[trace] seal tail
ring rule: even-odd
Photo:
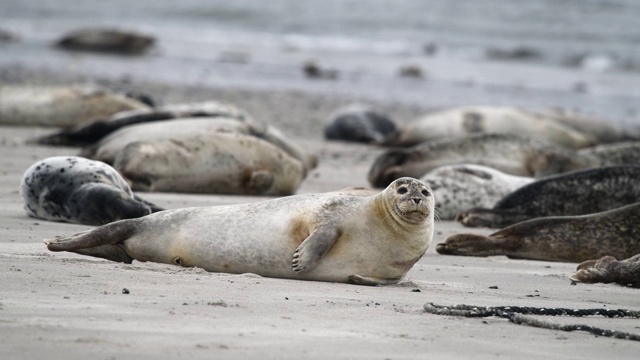
[[[65,251],[74,252],[80,254],[102,258],[113,261],[127,263],[131,263],[133,259],[125,250],[122,243],[133,235],[135,228],[135,222],[130,219],[115,222],[86,231],[65,237],[58,237],[54,239],[46,239],[44,242],[49,250],[55,252]]]

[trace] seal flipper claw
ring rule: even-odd
[[[482,256],[507,255],[508,250],[505,246],[509,238],[501,237],[494,237],[495,234],[488,236],[473,234],[455,234],[447,237],[444,242],[437,245],[435,250],[440,254],[449,255]]]
[[[386,285],[398,283],[403,277],[395,278],[389,278],[367,277],[362,276],[355,274],[353,274],[348,277],[348,282],[352,284],[370,286]]]
[[[576,273],[570,276],[570,280],[587,283],[610,283],[614,282],[619,284],[637,288],[640,287],[640,254],[639,254],[625,260],[617,261],[613,256],[605,256],[599,259],[586,261],[578,265]]]
[[[336,227],[328,226],[324,226],[318,228],[300,244],[294,253],[292,263],[292,267],[295,272],[305,272],[311,270],[330,249],[339,237],[340,237],[341,233]]]

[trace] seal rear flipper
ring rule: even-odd
[[[133,235],[136,227],[137,222],[133,219],[128,219],[115,222],[66,237],[61,237],[50,240],[43,240],[49,250],[54,252],[67,251],[106,259],[119,262],[131,263],[133,259],[124,249],[121,244]]]
[[[610,283],[614,282],[619,284],[636,288],[640,288],[640,254],[622,261],[617,261],[613,256],[605,256],[599,259],[586,261],[577,266],[577,271],[569,278],[574,281],[588,283]]]
[[[479,208],[475,208],[470,210],[462,211],[456,215],[455,220],[467,227],[480,227],[499,228],[511,225],[523,221],[528,220],[531,216],[508,210]]]
[[[143,199],[138,196],[139,195],[134,194],[133,196],[135,200],[136,200],[146,205],[150,208],[153,213],[165,210],[165,209],[160,207],[153,203]]]
[[[489,236],[471,234],[456,234],[448,236],[443,243],[437,244],[436,250],[439,254],[448,255],[479,256],[485,257],[485,256],[508,255],[519,247],[512,237],[496,236],[497,232],[493,234]]]
[[[326,225],[318,228],[300,244],[294,253],[292,263],[292,267],[295,272],[305,272],[310,270],[315,267],[320,260],[331,248],[336,241],[341,236],[341,232],[335,227]]]
[[[393,278],[366,277],[355,274],[353,274],[348,277],[348,282],[352,284],[370,286],[386,285],[395,284],[399,282],[403,277]]]

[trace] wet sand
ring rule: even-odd
[[[464,318],[426,314],[422,311],[424,303],[551,307],[625,309],[640,310],[639,290],[613,285],[572,285],[568,278],[576,264],[515,260],[504,257],[481,258],[441,256],[434,249],[447,235],[466,230],[454,222],[438,221],[433,244],[400,284],[376,287],[264,278],[252,274],[232,275],[151,263],[121,264],[69,253],[51,253],[41,240],[82,231],[90,227],[43,221],[25,216],[17,189],[22,174],[32,163],[47,156],[76,154],[78,149],[27,145],[24,140],[48,133],[51,129],[0,126],[0,265],[4,272],[0,279],[0,359],[67,359],[250,358],[273,359],[304,358],[387,359],[431,358],[438,359],[542,358],[569,359],[636,358],[640,345],[632,341],[598,337],[579,331],[570,333],[516,325],[500,318]],[[329,191],[348,186],[367,186],[366,173],[380,149],[372,146],[323,141],[321,133],[324,117],[338,106],[351,102],[355,97],[335,97],[291,91],[266,91],[226,88],[199,88],[137,83],[131,86],[145,90],[165,103],[216,98],[236,103],[260,119],[275,125],[320,156],[319,167],[310,173],[299,193]],[[167,208],[228,204],[263,200],[259,197],[157,193],[141,193],[143,197]],[[578,323],[640,334],[638,319],[588,318],[549,318],[557,323]],[[399,123],[406,122],[425,109],[414,106],[381,102],[376,105],[393,114]],[[479,233],[490,233],[489,229],[471,229]]]

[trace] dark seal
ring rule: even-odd
[[[355,104],[339,109],[329,116],[324,131],[325,139],[367,143],[381,143],[387,138],[395,134],[396,130],[395,124],[387,115],[368,106],[359,104]]]

